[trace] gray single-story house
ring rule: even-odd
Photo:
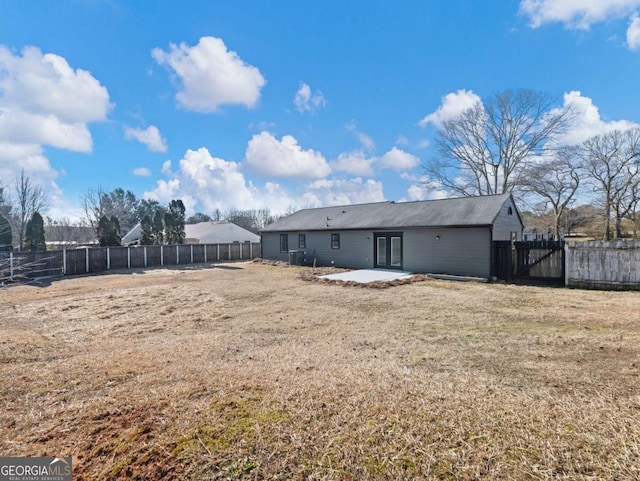
[[[492,242],[499,240],[522,241],[523,223],[511,194],[409,202],[386,202],[318,208],[300,210],[269,225],[261,230],[262,258],[301,264],[359,269],[368,268],[397,269],[419,273],[446,274],[490,278],[492,270]]]

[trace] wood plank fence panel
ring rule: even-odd
[[[108,249],[109,257],[109,270],[118,269],[127,269],[129,266],[129,253],[128,255],[129,247],[111,247]]]
[[[163,246],[146,246],[142,249],[146,249],[147,259],[147,267],[156,266],[161,266],[162,264],[163,250],[164,252]]]
[[[179,260],[176,262],[179,264],[187,264],[191,263],[191,245],[179,245],[181,246],[177,246],[177,248],[179,255]]]
[[[114,269],[183,265],[193,263],[214,262],[230,260],[245,260],[261,257],[261,243],[250,244],[226,244],[151,246],[121,247],[104,247],[69,249],[38,252],[0,252],[0,282],[13,277],[29,279],[65,275],[76,275],[103,272]]]
[[[88,248],[89,260],[89,272],[101,272],[107,270],[107,252],[105,248],[97,249],[99,248]]]
[[[572,242],[567,245],[567,285],[571,287],[579,287],[605,289],[625,289],[640,290],[640,240],[619,240],[617,241],[602,241]]]
[[[145,247],[133,247],[129,249],[130,263],[130,268],[136,268],[145,267]]]
[[[87,272],[86,260],[86,249],[66,249],[66,268],[65,275],[74,275],[83,274]]]
[[[177,254],[177,250],[175,245],[170,245],[166,246],[163,246],[163,266],[173,266],[178,265]]]
[[[201,244],[194,244],[193,246],[192,244],[193,252],[193,262],[196,263],[204,263],[205,261],[205,245]]]

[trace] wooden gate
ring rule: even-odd
[[[565,253],[563,241],[528,241],[522,242],[494,241],[493,250],[492,275],[501,280],[509,282],[541,283],[555,285],[564,285],[565,277]]]

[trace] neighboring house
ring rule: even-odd
[[[545,231],[539,228],[534,226],[535,227],[525,227],[523,231],[523,241],[546,241],[563,240],[564,237],[561,233],[561,238],[557,240],[554,233],[549,229]]]
[[[388,202],[307,209],[296,212],[262,229],[262,256],[268,259],[300,263],[349,268],[377,268],[398,269],[421,273],[462,275],[490,278],[492,269],[492,240],[522,240],[523,224],[512,195],[498,195],[398,203]]]
[[[212,221],[185,225],[185,244],[220,244],[243,243],[247,242],[256,243],[260,243],[260,236],[253,233],[232,223],[221,221],[216,222]],[[123,245],[129,245],[137,243],[140,239],[141,231],[140,222],[132,230],[123,237],[122,242]]]

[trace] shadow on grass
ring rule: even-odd
[[[0,288],[21,285],[26,285],[44,288],[50,286],[56,281],[68,278],[80,278],[84,277],[89,278],[99,277],[103,275],[115,274],[122,275],[141,275],[150,271],[161,270],[184,271],[197,271],[210,269],[239,270],[243,268],[228,264],[251,262],[248,260],[233,260],[231,261],[225,261],[225,264],[206,263],[155,266],[114,269],[90,273],[46,276],[32,278],[18,275],[11,278],[8,277],[4,278],[0,277]]]

